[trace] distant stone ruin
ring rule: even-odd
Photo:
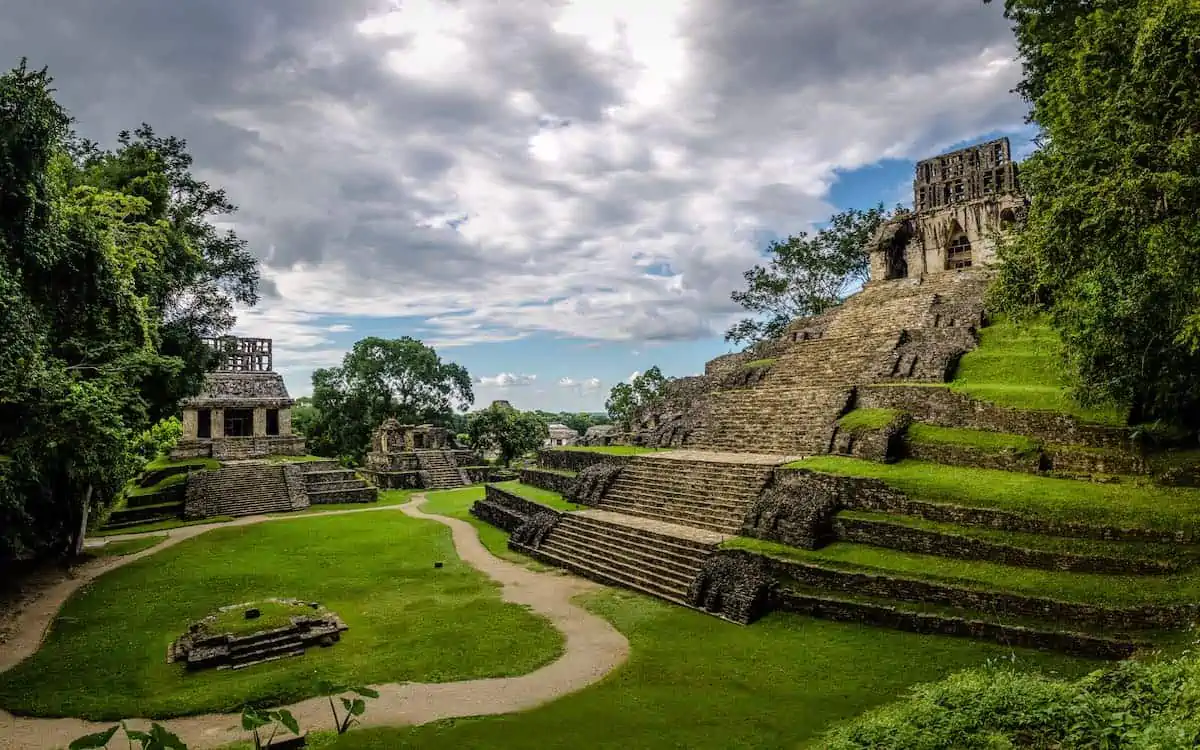
[[[914,211],[895,217],[881,228],[869,247],[871,281],[916,277],[988,264],[993,261],[999,233],[1024,221],[1029,203],[1020,190],[1017,164],[1012,160],[1008,138],[1002,138],[921,161],[917,164],[914,185]]]
[[[291,411],[294,401],[290,398],[282,377],[273,370],[272,340],[264,338],[242,338],[230,336],[205,342],[220,357],[216,370],[208,374],[200,394],[182,403],[183,435],[170,456],[174,459],[209,457],[220,460],[257,458],[275,455],[305,455],[304,439],[291,432]]]
[[[368,453],[362,474],[377,487],[384,489],[425,489],[461,487],[473,483],[468,467],[479,467],[483,462],[473,451],[457,447],[451,430],[431,425],[402,425],[394,418],[388,418],[377,428],[372,439],[372,450]]]
[[[261,601],[228,606],[190,626],[188,632],[170,645],[167,658],[168,663],[181,663],[190,671],[206,669],[239,669],[270,661],[302,655],[307,648],[332,646],[348,628],[338,615],[313,602],[304,602],[292,599],[269,599]]]

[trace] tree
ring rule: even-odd
[[[294,433],[305,436],[309,435],[313,425],[317,420],[319,412],[313,403],[312,397],[306,396],[296,399],[291,409],[291,417],[292,429]]]
[[[831,216],[828,226],[811,236],[804,232],[770,244],[766,250],[769,260],[766,266],[757,265],[744,273],[747,289],[731,293],[732,299],[754,315],[735,324],[725,334],[726,341],[737,343],[751,343],[780,336],[791,321],[823,312],[841,301],[849,289],[867,279],[869,270],[867,245],[887,216],[883,204],[864,211],[852,209]]]
[[[312,404],[317,413],[307,436],[310,451],[318,455],[350,458],[360,462],[369,448],[371,432],[386,418],[393,417],[402,423],[452,426],[454,410],[465,408],[474,401],[471,379],[465,368],[441,359],[434,349],[413,338],[387,339],[369,337],[356,342],[339,367],[318,369],[314,372]]]
[[[628,429],[636,413],[659,400],[666,380],[657,366],[653,366],[643,373],[636,376],[628,383],[620,383],[612,388],[606,404],[607,413],[614,422]]]
[[[1022,165],[1022,178],[1032,201],[1025,229],[999,249],[1001,268],[992,303],[1014,315],[1045,310],[1063,339],[1066,359],[1078,382],[1077,394],[1084,403],[1111,401],[1130,406],[1130,422],[1161,420],[1191,426],[1200,425],[1200,338],[1195,337],[1200,310],[1200,76],[1200,6],[1191,0],[1007,0],[1004,12],[1014,23],[1026,75],[1019,90],[1032,102],[1031,118],[1040,128],[1039,150]]]
[[[496,451],[505,466],[511,465],[512,460],[533,451],[542,446],[549,435],[547,423],[535,412],[522,412],[502,403],[494,403],[490,407],[470,415],[468,430],[471,445],[479,449]]]
[[[187,194],[173,189],[189,177],[145,146],[141,172],[103,180],[97,166],[122,160],[133,147],[132,140],[111,154],[72,138],[69,115],[54,100],[47,71],[30,71],[24,63],[0,78],[0,332],[0,456],[0,561],[78,551],[89,514],[111,500],[139,464],[136,454],[143,431],[175,411],[179,399],[197,391],[207,359],[200,353],[196,326],[171,327],[180,302],[206,296],[210,310],[232,309],[230,297],[253,302],[257,276],[252,256],[236,248],[226,253],[225,263],[192,262],[193,270],[182,276],[177,266],[189,263],[182,255],[208,257],[200,239],[209,225],[202,210],[181,216],[177,210]],[[211,319],[205,333],[221,333],[232,317]],[[178,157],[186,157],[182,141],[173,141]],[[249,271],[231,279],[248,262]]]

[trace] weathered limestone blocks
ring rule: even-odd
[[[544,468],[578,472],[589,466],[602,463],[621,464],[627,464],[633,459],[634,455],[617,455],[605,453],[579,450],[543,449],[537,452],[537,465]]]
[[[738,623],[749,624],[763,615],[771,608],[773,582],[767,570],[764,558],[736,550],[721,550],[713,553],[706,558],[689,591],[689,602],[697,608]]]
[[[1009,449],[989,450],[967,445],[923,443],[905,440],[902,447],[903,454],[908,458],[942,464],[1028,473],[1039,473],[1043,467],[1042,452],[1038,449],[1024,451]]]
[[[839,483],[826,481],[821,476],[802,471],[776,472],[774,481],[752,502],[745,518],[742,533],[747,536],[806,549],[816,549],[834,539],[833,517],[842,509],[845,486]]]
[[[904,448],[903,439],[904,433],[911,422],[911,416],[902,412],[897,412],[894,418],[887,424],[879,428],[844,428],[839,426],[835,430],[831,452],[883,463],[893,462],[901,457]]]
[[[528,467],[520,470],[520,482],[566,496],[577,482],[577,475],[563,471]]]
[[[620,476],[626,465],[616,463],[592,464],[579,472],[564,494],[572,501],[578,504],[592,506],[599,506],[602,499]]]

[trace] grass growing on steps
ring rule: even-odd
[[[173,519],[120,528],[91,531],[87,536],[96,537],[115,536],[167,530],[193,525],[212,524],[222,523],[234,520],[233,516],[215,516],[207,518],[187,520],[181,519]]]
[[[115,541],[104,544],[103,546],[85,549],[84,555],[93,558],[100,558],[122,556],[133,554],[157,545],[169,537],[165,535],[154,535],[135,539]]]
[[[933,521],[917,517],[862,511],[845,510],[838,513],[839,518],[871,521],[924,531],[976,540],[1023,549],[1088,556],[1100,556],[1119,559],[1144,559],[1183,562],[1200,562],[1200,546],[1131,542],[1115,542],[1004,531],[981,527],[973,527]]]
[[[551,450],[592,452],[612,455],[635,455],[665,451],[671,449],[663,448],[656,448],[637,446],[615,445],[611,446],[567,446],[554,448]]]
[[[838,475],[878,479],[900,490],[915,500],[1002,510],[1026,516],[1091,524],[1200,534],[1200,489],[1168,487],[1134,483],[1104,484],[988,469],[951,466],[910,460],[888,465],[850,458],[821,456],[793,462],[786,466]]]
[[[176,485],[185,484],[188,478],[188,473],[182,473],[178,474],[173,474],[165,477],[155,484],[145,487],[138,487],[135,482],[131,482],[124,490],[124,497],[138,497],[155,494]]]
[[[561,494],[516,481],[507,481],[493,484],[497,488],[519,496],[523,498],[546,506],[556,510],[567,511],[583,510],[586,506],[575,504],[563,498]]]
[[[164,455],[160,455],[155,459],[147,463],[142,469],[143,473],[167,468],[180,467],[194,467],[202,469],[215,470],[219,469],[221,466],[220,462],[211,458],[194,458],[173,460]]]
[[[901,413],[897,410],[891,409],[855,409],[839,419],[837,423],[840,429],[853,433],[881,429],[887,426]]]
[[[34,656],[0,676],[0,707],[23,714],[112,720],[132,716],[166,717],[207,712],[236,712],[247,702],[274,705],[317,695],[322,681],[355,684],[413,681],[434,682],[525,674],[555,659],[563,650],[561,633],[522,607],[501,602],[497,585],[457,558],[448,528],[436,522],[411,518],[397,511],[308,517],[216,529],[103,575],[69,600],[54,623],[46,642]],[[319,602],[341,616],[350,628],[335,647],[310,649],[302,657],[277,661],[238,671],[208,670],[192,674],[165,661],[167,646],[192,623],[223,606],[270,597],[290,597]]]
[[[273,463],[305,463],[334,460],[327,457],[308,455],[295,456],[291,455],[273,455],[266,458],[267,461]]]
[[[960,446],[993,453],[1011,452],[1026,456],[1035,453],[1040,449],[1038,442],[1020,435],[961,428],[949,428],[913,422],[906,431],[906,439],[913,444],[937,446],[944,445]]]
[[[740,366],[744,369],[757,369],[771,367],[775,365],[777,361],[777,358],[763,358],[745,362]]]
[[[846,571],[872,573],[891,577],[926,581],[985,591],[1009,593],[1046,598],[1060,601],[1120,607],[1148,604],[1194,604],[1200,601],[1200,572],[1195,569],[1172,575],[1128,575],[1076,573],[1019,567],[984,561],[964,560],[888,549],[859,544],[838,542],[818,550],[806,550],[755,539],[736,538],[723,543],[726,548],[745,549],[780,558]]]
[[[1061,344],[1058,336],[1045,319],[1036,319],[1015,323],[1002,318],[980,330],[980,346],[962,357],[950,388],[969,397],[1011,408],[1061,412],[1087,422],[1115,425],[1124,425],[1124,415],[1117,407],[1084,407],[1074,400],[1061,359]]]
[[[1005,647],[958,638],[925,636],[782,614],[771,615],[747,628],[635,594],[612,589],[580,599],[585,607],[611,621],[631,642],[630,660],[601,683],[533,710],[507,716],[450,720],[412,728],[354,729],[341,737],[311,735],[311,747],[362,750],[492,748],[515,750],[674,748],[725,750],[732,748],[794,748],[834,724],[902,695],[908,686],[1015,655],[1017,666],[1075,677],[1095,668],[1099,662]]]

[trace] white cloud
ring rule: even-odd
[[[352,326],[345,324],[335,324],[328,326],[327,330],[331,332],[348,332],[353,330]]]
[[[599,378],[593,377],[578,380],[568,377],[563,377],[558,380],[557,385],[562,388],[573,389],[583,392],[590,392],[602,389],[602,382]]]
[[[475,382],[481,385],[500,388],[521,387],[533,385],[536,380],[537,376],[530,374],[518,374],[503,372],[493,376],[485,376],[479,377]]]

